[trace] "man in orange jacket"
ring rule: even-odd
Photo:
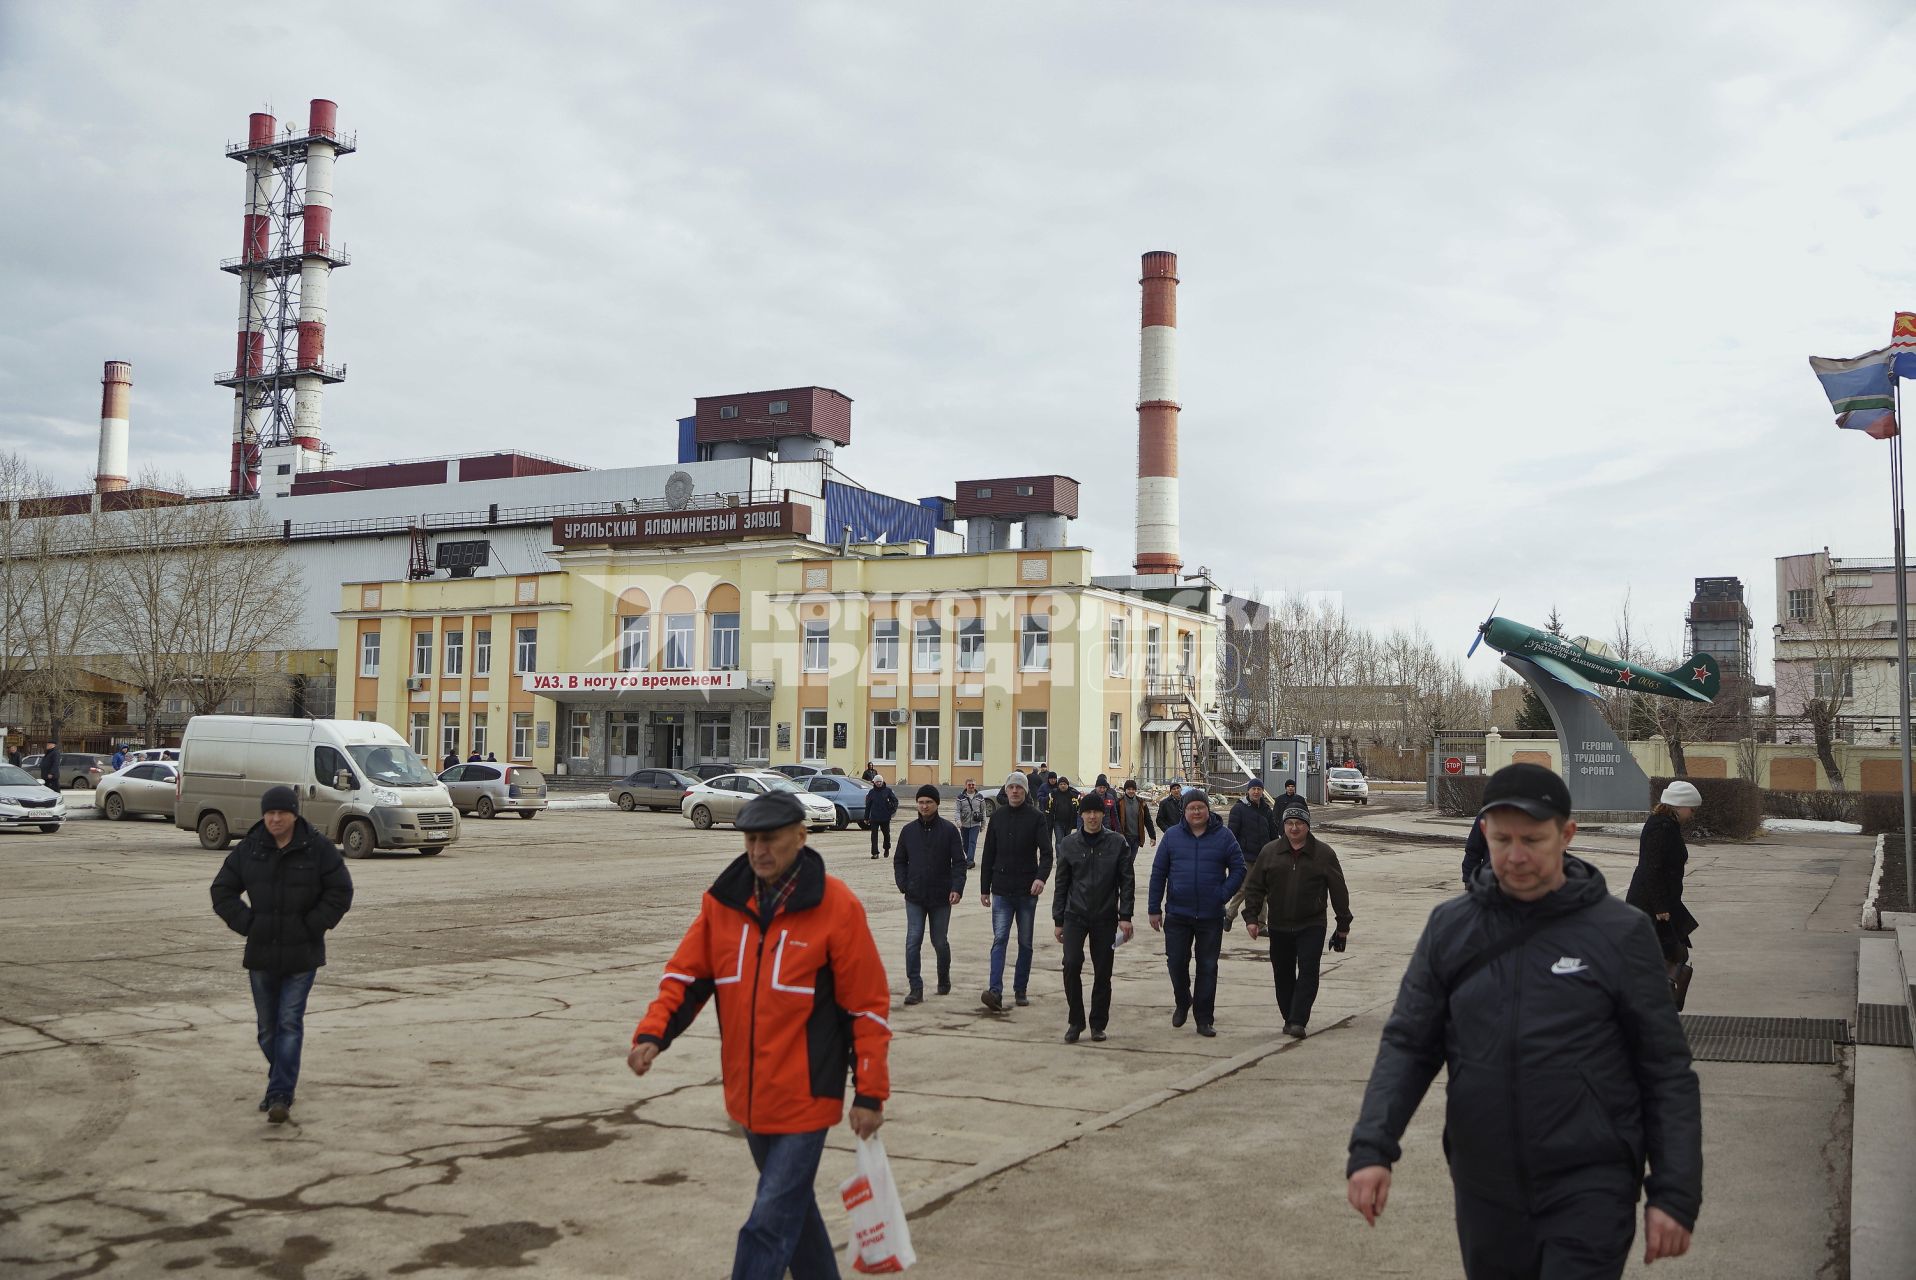
[[[641,1077],[673,1039],[690,1025],[709,997],[717,996],[725,1102],[729,1115],[742,1127],[760,1175],[755,1203],[738,1236],[732,1275],[737,1280],[828,1277],[840,1275],[813,1189],[828,1130],[842,1117],[848,1072],[855,1088],[849,1126],[863,1139],[877,1133],[888,1093],[889,987],[862,905],[845,882],[826,874],[822,858],[806,845],[806,813],[791,793],[771,792],[748,802],[736,821],[747,851],[724,870],[703,897],[700,913],[667,964],[658,995],[636,1029],[627,1065]]]

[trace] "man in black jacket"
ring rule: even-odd
[[[1020,945],[1014,973],[1014,996],[1017,1006],[1028,1006],[1027,989],[1032,964],[1036,906],[1052,867],[1052,824],[1028,798],[1027,778],[1015,770],[1006,777],[1000,793],[1004,803],[995,808],[986,831],[981,869],[982,903],[992,911],[993,938],[988,986],[981,995],[982,1004],[994,1010],[1003,1010],[1002,981],[1011,928],[1017,924]]]
[[[1076,1043],[1086,1025],[1081,978],[1086,945],[1089,941],[1094,975],[1089,1024],[1093,1041],[1105,1041],[1109,1016],[1115,937],[1120,931],[1128,942],[1133,934],[1134,856],[1129,840],[1105,825],[1105,803],[1094,790],[1080,799],[1082,827],[1068,834],[1057,850],[1053,900],[1054,936],[1064,945],[1063,978],[1068,1010],[1067,1043]]]
[[[303,1042],[303,1015],[318,969],[326,963],[324,934],[337,926],[352,905],[352,880],[335,845],[298,815],[298,794],[291,786],[273,786],[262,795],[262,816],[228,855],[210,888],[213,909],[229,927],[246,938],[243,962],[251,980],[260,1050],[270,1064],[266,1093],[259,1106],[273,1124],[283,1123],[293,1105]]]
[[[1282,818],[1266,795],[1262,781],[1254,777],[1249,781],[1245,798],[1234,803],[1227,818],[1227,825],[1238,842],[1248,869],[1255,864],[1263,848],[1282,834]],[[1224,930],[1230,931],[1244,898],[1249,879],[1227,905],[1224,920]]]
[[[967,874],[962,839],[956,826],[939,815],[940,792],[935,785],[923,784],[916,793],[917,818],[899,830],[894,859],[894,880],[906,903],[906,975],[909,989],[903,1004],[916,1005],[924,998],[919,954],[928,923],[938,971],[937,995],[946,995],[951,991],[950,952],[947,935],[951,910],[961,900]]]
[[[40,770],[44,785],[55,791],[63,790],[60,773],[61,755],[57,742],[49,741],[39,763]]]
[[[1440,1066],[1449,1069],[1445,1134],[1464,1269],[1468,1277],[1619,1277],[1628,1259],[1638,1193],[1645,1192],[1646,1263],[1687,1252],[1702,1194],[1701,1094],[1649,918],[1610,895],[1598,870],[1566,853],[1575,831],[1566,784],[1547,768],[1519,764],[1500,770],[1487,781],[1482,812],[1493,872],[1433,911],[1407,968],[1351,1139],[1347,1191],[1351,1205],[1373,1226],[1385,1207],[1401,1136]]]
[[[1168,832],[1184,819],[1184,804],[1181,781],[1176,778],[1169,781],[1167,795],[1160,800],[1157,810],[1157,826],[1160,832]]]
[[[888,785],[882,774],[875,774],[866,799],[865,823],[870,830],[871,858],[876,861],[880,856],[882,833],[883,855],[890,858],[892,850],[891,824],[898,805],[897,793]]]

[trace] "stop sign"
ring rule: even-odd
[[[1460,757],[1450,757],[1445,759],[1443,767],[1446,774],[1455,775],[1459,774],[1463,771],[1464,763]]]

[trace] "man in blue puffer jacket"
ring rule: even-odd
[[[1204,791],[1193,787],[1183,792],[1184,822],[1165,828],[1156,852],[1149,885],[1149,917],[1152,928],[1165,933],[1167,962],[1176,999],[1172,1025],[1181,1028],[1188,1014],[1195,1011],[1197,1034],[1214,1037],[1214,1008],[1225,905],[1241,885],[1246,873],[1244,853],[1223,820],[1212,814]],[[1192,988],[1190,972],[1194,949],[1197,967],[1196,986]]]

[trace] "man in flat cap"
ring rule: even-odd
[[[741,1126],[760,1175],[754,1205],[737,1238],[732,1275],[740,1277],[835,1276],[839,1273],[813,1188],[828,1131],[843,1115],[847,1075],[854,1087],[849,1126],[863,1139],[878,1132],[887,1096],[890,998],[887,979],[860,900],[843,881],[826,873],[822,857],[806,845],[807,815],[793,794],[773,791],[750,800],[736,820],[746,851],[724,869],[703,896],[700,912],[665,968],[658,995],[639,1023],[626,1061],[641,1077],[714,995],[718,1006],[724,1098],[729,1115]]]

